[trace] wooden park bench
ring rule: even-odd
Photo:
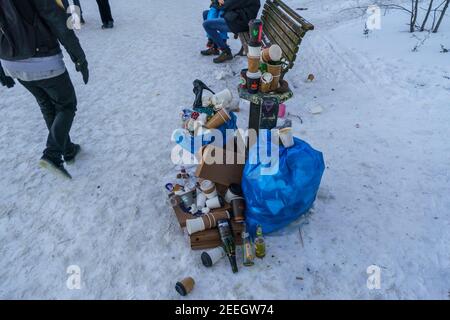
[[[289,70],[293,68],[302,39],[309,30],[314,30],[314,26],[298,14],[281,0],[267,0],[264,6],[261,18],[263,25],[263,43],[266,48],[272,44],[278,44],[281,48],[283,52],[283,57],[285,61],[282,74],[282,79]],[[237,54],[243,56],[248,54],[248,44],[250,37],[248,32],[238,34],[242,44],[241,51]]]

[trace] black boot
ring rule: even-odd
[[[64,157],[64,161],[68,164],[70,164],[74,162],[76,157],[79,153],[81,150],[81,146],[77,144],[72,144],[68,152],[65,153],[63,157]]]
[[[114,28],[114,22],[112,21],[108,21],[110,22],[105,23],[102,25],[102,29],[110,29]]]
[[[201,54],[201,55],[205,56],[218,55],[220,54],[220,52],[217,48],[211,47],[207,49],[200,52]]]
[[[217,58],[213,59],[213,62],[219,64],[217,63],[222,63],[233,59],[233,56],[231,52],[231,49],[228,48],[221,51],[223,52]]]
[[[42,168],[47,169],[58,175],[59,175],[67,179],[72,179],[72,177],[68,171],[65,168],[62,161],[60,160],[54,159],[48,156],[44,155],[40,160],[38,165]]]

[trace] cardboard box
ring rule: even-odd
[[[226,149],[211,145],[206,146],[201,149],[200,162],[197,168],[195,175],[199,178],[207,180],[226,186],[228,186],[233,183],[241,184],[243,171],[245,164],[245,147],[242,137],[235,139],[234,146],[228,146]],[[240,143],[236,142],[240,139]]]

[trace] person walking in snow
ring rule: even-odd
[[[110,29],[114,27],[114,21],[112,17],[111,9],[110,7],[109,0],[96,0],[98,5],[101,18],[103,25],[102,24],[102,29]]]
[[[203,27],[216,46],[220,49],[221,53],[218,57],[213,59],[213,63],[222,63],[234,59],[230,48],[221,36],[222,33],[227,32],[225,33],[231,32],[235,34],[248,31],[249,29],[249,21],[257,17],[260,7],[260,0],[218,0],[219,3],[224,13],[223,18],[211,19],[203,22]],[[215,54],[211,49],[210,54]]]
[[[69,135],[76,111],[77,101],[75,91],[69,75],[64,63],[60,43],[64,46],[75,66],[77,71],[81,73],[85,84],[89,81],[88,63],[84,52],[73,30],[69,29],[66,24],[67,15],[63,7],[54,0],[0,0],[0,81],[2,85],[10,88],[14,87],[16,79],[35,97],[43,115],[48,131],[47,144],[39,163],[41,167],[49,169],[68,178],[72,178],[64,166],[64,162],[70,162],[74,160],[82,147],[72,142]]]

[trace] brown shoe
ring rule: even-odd
[[[213,59],[213,62],[218,64],[221,63],[228,61],[233,59],[233,56],[230,49],[228,48],[229,49],[224,49],[221,54],[217,58]]]
[[[219,49],[212,47],[209,48],[200,52],[202,56],[203,55],[204,56],[219,55],[220,53]]]

